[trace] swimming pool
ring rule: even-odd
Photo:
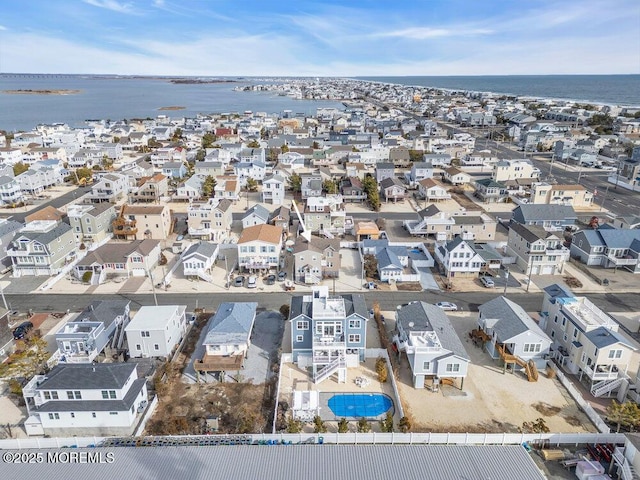
[[[328,406],[336,417],[355,418],[376,418],[390,410],[393,406],[393,402],[390,397],[384,394],[371,393],[369,394],[345,393],[343,394],[336,394],[331,397],[328,402]]]

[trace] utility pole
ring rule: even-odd
[[[526,291],[528,294],[529,290],[531,281],[533,258],[533,257],[531,254],[529,259],[528,266],[528,274]]]
[[[507,288],[509,277],[509,269],[507,266],[505,269],[505,283],[504,288],[503,295],[506,299],[507,293]]]
[[[607,185],[603,199],[601,203],[600,210],[601,211],[603,210],[608,194],[610,186],[610,184],[607,184]]]

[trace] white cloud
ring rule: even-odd
[[[116,0],[82,0],[88,4],[97,7],[102,8],[120,13],[132,14],[136,13],[133,7],[128,3],[123,3]]]
[[[7,27],[6,27],[2,25],[0,25],[0,31],[3,31],[7,30]]]
[[[462,36],[491,35],[494,31],[487,29],[469,28],[462,26],[455,28],[437,28],[421,27],[409,28],[387,32],[375,33],[371,36],[378,37],[391,37],[404,38],[416,40],[421,40],[435,38],[455,37]]]

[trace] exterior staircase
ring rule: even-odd
[[[198,269],[196,272],[197,276],[203,280],[207,282],[212,283],[213,282],[213,278],[202,269]]]
[[[612,391],[621,385],[624,380],[624,377],[619,377],[613,380],[606,380],[599,382],[592,386],[591,390],[591,394],[595,397],[600,397]]]
[[[346,362],[345,357],[341,354],[335,359],[331,362],[325,366],[314,375],[314,383],[318,384],[329,377],[338,370],[342,368],[346,368]]]
[[[327,230],[324,229],[319,232],[327,238],[332,239],[336,237],[332,234],[332,233]]]
[[[619,473],[622,480],[636,480],[640,479],[640,477],[635,470],[624,456],[623,448],[619,447],[615,447],[613,454],[613,460],[620,468]]]

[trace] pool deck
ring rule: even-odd
[[[362,363],[356,368],[348,368],[347,373],[347,381],[343,383],[338,383],[334,375],[318,384],[314,384],[310,374],[292,363],[285,363],[280,373],[280,393],[278,401],[293,405],[293,391],[319,391],[319,415],[323,420],[331,422],[336,421],[336,417],[328,406],[328,400],[336,393],[351,393],[356,394],[379,393],[387,395],[393,401],[394,421],[399,422],[397,404],[398,400],[396,399],[390,382],[380,383],[377,379],[377,375],[375,371],[375,359],[371,358]],[[355,383],[358,377],[369,379],[368,384],[361,387]]]

